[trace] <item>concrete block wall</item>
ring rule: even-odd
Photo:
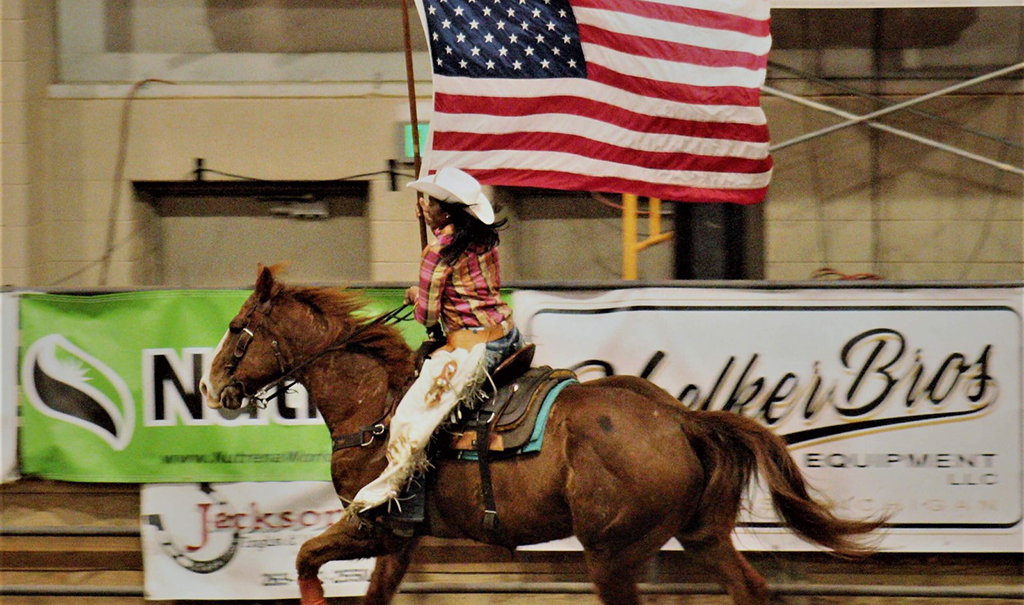
[[[297,94],[232,95],[230,87],[148,85],[132,103],[122,183],[115,183],[125,99],[96,86],[97,94],[55,94],[52,0],[0,0],[2,26],[0,167],[0,283],[22,287],[157,286],[160,221],[149,206],[134,199],[130,181],[189,179],[195,158],[203,157],[210,168],[269,179],[326,179],[386,169],[387,159],[397,156],[395,131],[405,99],[380,93],[309,97]],[[765,208],[765,273],[768,280],[804,280],[824,266],[845,273],[873,273],[892,280],[1024,280],[1024,179],[919,144],[857,126],[777,152],[775,175]],[[392,193],[386,176],[373,178],[365,218],[369,280],[406,283],[415,280],[419,241],[413,198],[405,189]],[[551,233],[586,233],[582,237],[544,238],[544,262],[535,262],[536,250],[511,228],[505,258],[508,279],[566,279],[565,275],[549,275],[550,259],[565,258],[568,267],[594,249],[593,270],[567,272],[590,279],[618,279],[622,235],[605,222],[553,229]],[[1005,93],[948,97],[929,102],[928,110],[1018,143],[1024,140],[1024,101],[1019,82],[1008,81]],[[891,123],[1012,164],[1023,165],[1022,152],[904,114]],[[763,100],[775,142],[836,122],[834,118],[767,96]],[[328,257],[306,254],[293,260],[293,279],[341,283],[353,280]],[[643,279],[671,279],[671,255],[663,248],[642,253]],[[844,97],[821,99],[857,114],[871,110],[865,102]],[[220,270],[215,286],[246,285],[255,268],[245,266],[233,281]],[[429,87],[420,82],[421,103],[429,101]],[[204,250],[210,263],[217,263],[217,250]],[[202,281],[202,260],[194,277]],[[343,245],[328,239],[319,246]]]
[[[1022,243],[1024,236],[1024,178],[903,138],[857,125],[777,152],[775,171],[766,207],[767,278],[774,280],[808,279],[819,268],[827,266],[845,273],[875,273],[892,280],[1019,280],[1024,278]],[[1016,166],[1024,166],[1024,156],[1019,147],[1024,138],[1024,99],[1019,92],[1005,95],[958,95],[931,100],[926,110],[958,124],[1016,142],[1017,149],[936,122],[905,115],[886,123]],[[763,101],[774,139],[777,143],[837,122],[833,117],[769,97]],[[858,115],[877,109],[863,101],[831,97],[822,101]]]
[[[40,212],[30,202],[34,192],[34,177],[39,178],[31,168],[33,151],[29,143],[29,133],[35,125],[34,120],[42,95],[40,90],[32,88],[33,80],[29,74],[41,67],[36,53],[30,50],[30,44],[38,34],[38,22],[41,18],[38,4],[23,0],[4,0],[0,5],[0,122],[0,283],[27,282],[31,263],[31,242],[41,239],[42,229]]]
[[[404,103],[404,99],[329,99],[161,97],[163,90],[176,94],[168,84],[155,84],[132,102],[122,193],[117,207],[113,207],[112,185],[116,168],[124,102],[120,99],[54,99],[49,102],[53,139],[63,141],[64,158],[54,162],[53,192],[61,207],[77,207],[75,217],[65,215],[94,247],[89,250],[73,246],[53,251],[46,268],[38,275],[44,284],[61,279],[98,259],[96,245],[107,238],[109,217],[114,217],[118,226],[112,265],[135,269],[119,273],[111,270],[109,285],[152,285],[152,254],[157,253],[159,226],[151,208],[135,199],[129,183],[134,180],[190,180],[195,158],[203,158],[208,169],[264,179],[301,180],[329,179],[385,170],[391,146],[370,143],[386,138],[390,143],[395,105]],[[413,279],[417,244],[413,197],[408,193],[390,193],[387,175],[373,177],[366,227],[370,232],[370,274],[332,271],[329,255],[295,249],[298,257],[261,259],[266,263],[291,260],[293,279],[316,281]],[[261,230],[244,244],[258,247],[296,229],[295,224],[256,226],[252,220],[243,219],[234,227],[207,220],[212,230]],[[246,284],[255,273],[255,266],[237,267],[240,278],[232,284],[220,269],[210,272],[218,281],[206,285],[228,286]],[[316,246],[343,246],[346,242],[324,241],[322,226],[310,222],[305,229]],[[71,285],[87,285],[98,276],[94,270],[66,282]],[[401,258],[413,265],[412,272],[401,273]],[[212,245],[207,254],[231,253]],[[192,280],[168,285],[201,285]],[[205,262],[216,264],[219,259],[207,257]],[[411,232],[410,246],[402,247]]]

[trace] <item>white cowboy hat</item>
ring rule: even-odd
[[[444,202],[464,204],[468,212],[487,225],[493,224],[495,217],[493,208],[490,201],[483,193],[480,183],[472,176],[458,168],[450,167],[445,167],[433,174],[410,183],[406,186]]]

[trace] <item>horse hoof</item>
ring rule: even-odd
[[[322,584],[319,579],[315,578],[298,578],[301,601],[301,605],[326,605]]]

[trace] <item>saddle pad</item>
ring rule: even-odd
[[[570,370],[553,369],[547,365],[530,369],[514,380],[501,386],[496,394],[482,404],[478,409],[478,417],[484,417],[488,414],[495,415],[490,423],[493,432],[506,433],[514,431],[521,425],[535,417],[536,407],[547,392],[562,379],[576,376]],[[512,438],[512,442],[519,444],[525,442],[527,435],[522,435],[519,439]]]
[[[502,452],[491,452],[492,455],[499,455],[503,457],[540,451],[546,429],[546,423],[552,406],[557,397],[564,388],[570,385],[580,383],[576,378],[568,378],[555,385],[547,394],[542,403],[532,432],[526,443],[520,448],[513,450],[506,450]],[[478,452],[472,450],[457,450],[452,452],[455,458],[462,460],[479,460]]]
[[[458,421],[448,427],[447,431],[451,436],[447,446],[454,450],[477,450],[477,435],[483,421],[488,427],[488,449],[494,451],[515,450],[522,447],[530,437],[542,403],[548,392],[564,379],[577,377],[572,371],[542,366],[531,369],[514,381],[501,386],[496,395],[484,402],[475,410],[470,411]]]

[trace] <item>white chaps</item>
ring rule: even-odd
[[[396,498],[414,472],[425,470],[428,464],[425,449],[435,430],[442,424],[457,405],[473,396],[486,378],[484,355],[487,343],[479,343],[471,349],[437,350],[424,362],[419,375],[398,405],[390,424],[387,451],[388,465],[381,475],[358,492],[348,509],[363,512]]]

